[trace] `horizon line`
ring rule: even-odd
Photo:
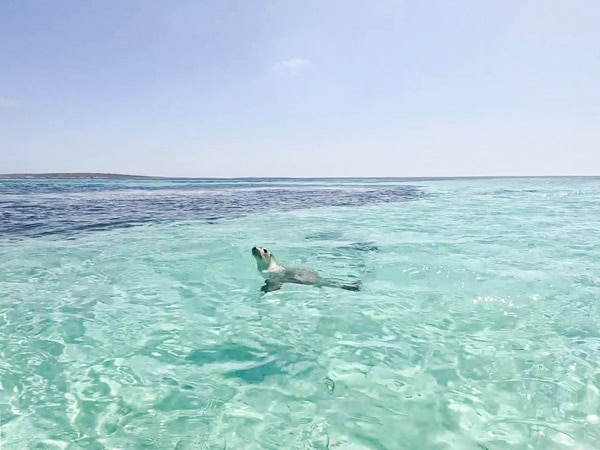
[[[272,176],[268,177],[254,176],[207,177],[197,176],[176,176],[144,175],[102,172],[26,172],[22,173],[0,173],[0,179],[37,178],[37,179],[52,178],[58,179],[87,178],[105,179],[109,178],[184,180],[256,180],[260,179],[293,180],[362,179],[387,179],[392,180],[396,179],[409,180],[441,180],[464,179],[483,179],[506,178],[598,178],[600,175],[459,175],[423,176],[327,176]]]

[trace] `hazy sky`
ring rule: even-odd
[[[402,176],[600,174],[600,1],[504,0],[443,1],[311,0],[294,1],[4,0],[0,2],[0,172],[88,171],[181,176]]]

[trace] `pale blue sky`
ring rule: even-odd
[[[124,1],[4,0],[0,2],[0,172],[83,171],[182,176],[422,176],[501,175],[600,175],[600,1],[585,1],[357,1]]]

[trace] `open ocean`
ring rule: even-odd
[[[357,449],[588,450],[600,448],[600,178],[508,178],[504,179],[166,180],[0,180],[0,449]],[[253,244],[269,247],[281,263],[313,267],[323,275],[362,281],[360,292],[292,285],[261,296],[262,281],[250,251]]]

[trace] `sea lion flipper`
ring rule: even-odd
[[[359,291],[360,289],[360,285],[359,283],[351,282],[344,282],[341,286],[342,289],[353,291]]]
[[[272,280],[267,280],[263,286],[261,287],[261,291],[264,293],[271,292],[277,290],[281,288],[283,283],[280,279],[270,279]]]

